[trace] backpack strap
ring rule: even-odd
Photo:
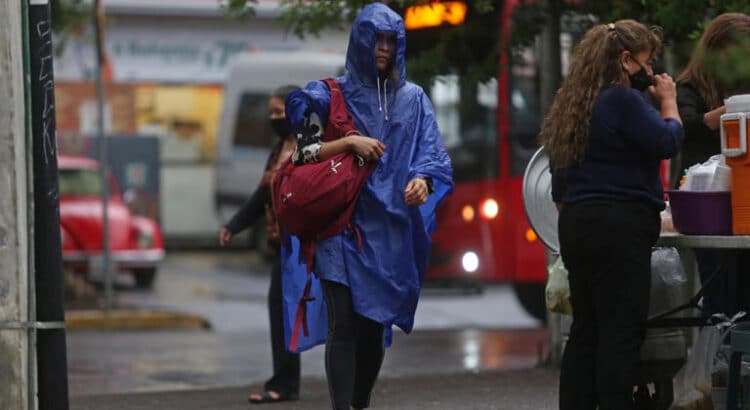
[[[325,82],[329,89],[331,98],[329,105],[329,114],[324,136],[324,141],[330,141],[354,133],[358,133],[347,107],[340,84],[334,79],[330,78],[326,78],[321,81]]]
[[[309,336],[309,329],[307,321],[307,303],[316,299],[310,296],[312,277],[309,272],[303,295],[299,302],[295,317],[290,343],[289,350],[292,352],[297,352],[299,347],[300,328],[302,328],[305,337]]]

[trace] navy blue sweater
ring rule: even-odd
[[[649,104],[643,94],[631,88],[616,86],[601,90],[592,109],[588,142],[582,161],[561,169],[552,170],[552,194],[554,202],[567,204],[589,199],[602,199],[634,201],[645,201],[660,210],[664,208],[663,189],[659,173],[661,160],[670,158],[680,151],[684,136],[683,127],[673,119],[662,119],[658,112]]]

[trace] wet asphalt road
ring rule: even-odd
[[[122,306],[168,309],[204,315],[212,324],[211,331],[162,331],[136,332],[92,331],[67,333],[70,396],[208,388],[262,383],[270,374],[271,365],[266,298],[268,286],[268,268],[255,255],[241,252],[211,253],[173,253],[168,256],[151,291],[135,291],[125,277],[118,281],[118,304]],[[540,324],[523,311],[509,287],[493,285],[480,294],[428,290],[423,294],[417,314],[415,330],[410,336],[394,331],[394,343],[387,353],[381,377],[385,379],[411,378],[420,376],[449,375],[534,367],[547,352],[547,336]],[[324,379],[323,348],[318,347],[302,355],[303,377],[314,380]]]

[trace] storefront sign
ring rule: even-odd
[[[228,29],[221,24],[226,22],[218,19],[216,25],[204,25],[200,28],[188,28],[186,24],[176,25],[173,21],[162,27],[118,21],[116,26],[108,28],[105,41],[114,82],[197,83],[223,83],[232,60],[241,54],[256,49],[271,50],[288,49],[324,49],[342,52],[346,49],[346,33],[340,32],[325,34],[319,38],[311,37],[304,42],[275,25],[263,24],[248,25],[247,29],[232,28]],[[70,39],[63,52],[55,61],[56,78],[65,81],[93,80],[95,67],[94,50],[89,36],[82,36],[74,39]]]

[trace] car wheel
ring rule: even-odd
[[[139,269],[135,269],[133,272],[136,288],[141,289],[150,289],[153,285],[155,278],[156,272],[156,268],[143,268]]]
[[[515,293],[520,303],[523,307],[530,315],[544,323],[546,320],[547,314],[545,298],[545,283],[514,283],[513,285]]]

